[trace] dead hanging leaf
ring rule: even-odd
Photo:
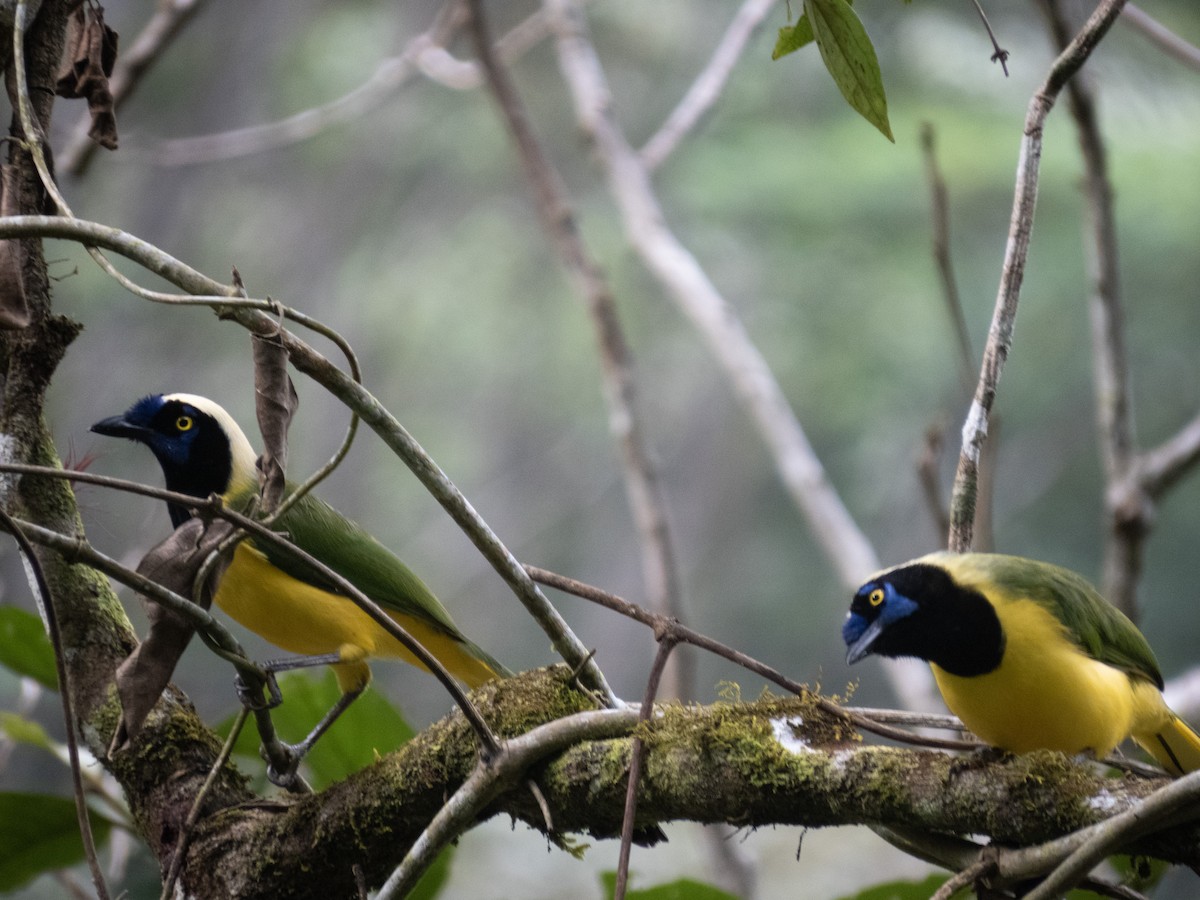
[[[92,121],[88,136],[107,149],[116,150],[118,143],[114,102],[108,81],[117,57],[118,35],[104,23],[103,8],[97,4],[84,3],[77,8],[69,20],[65,61],[56,85],[57,94],[66,98],[86,98]]]
[[[122,707],[122,718],[110,747],[110,755],[122,749],[137,735],[150,712],[168,684],[175,667],[195,631],[186,619],[140,594],[151,625],[147,637],[117,669],[116,684]],[[194,516],[147,554],[138,566],[139,573],[184,597],[192,598],[194,581],[203,563],[220,542],[232,532],[232,525],[221,519],[208,524]],[[228,563],[223,559],[213,569],[201,594],[201,604],[206,610],[211,604],[213,590]]]
[[[263,476],[262,497],[262,512],[267,515],[274,510],[284,495],[287,457],[287,432],[293,415],[298,406],[298,397],[287,371],[288,353],[279,334],[267,336],[255,334],[252,338],[256,394],[256,412],[260,429],[264,440],[264,450],[258,464]]]
[[[24,285],[21,242],[16,239],[0,240],[0,329],[13,330],[23,329],[31,323]],[[0,215],[7,216],[20,214],[19,191],[16,165],[4,164],[0,166]]]

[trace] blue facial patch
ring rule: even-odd
[[[891,583],[883,583],[881,586],[886,597],[880,607],[879,619],[885,625],[895,622],[917,611],[918,605],[907,597],[897,592]]]
[[[849,646],[858,640],[866,630],[869,624],[865,618],[859,614],[853,612],[849,612],[843,625],[842,630],[843,641]]]
[[[152,394],[141,399],[130,408],[125,415],[125,419],[132,424],[147,428],[164,404],[163,394]]]

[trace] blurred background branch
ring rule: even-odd
[[[522,165],[529,178],[541,224],[565,269],[575,292],[583,301],[595,332],[600,359],[603,394],[607,406],[609,426],[621,454],[623,479],[632,517],[638,532],[647,604],[663,615],[685,620],[681,581],[669,521],[667,501],[638,405],[635,366],[608,281],[583,240],[564,182],[544,151],[529,122],[524,104],[492,45],[481,0],[470,0],[471,33],[486,81],[511,134]],[[665,689],[667,697],[690,698],[694,692],[694,673],[688,665],[690,657],[677,653],[669,665]]]

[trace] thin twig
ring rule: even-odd
[[[1121,21],[1154,43],[1169,56],[1197,71],[1200,71],[1200,48],[1182,38],[1160,23],[1135,4],[1127,3],[1121,17]]]
[[[135,295],[153,302],[169,305],[203,305],[212,308],[219,317],[228,317],[232,309],[243,307],[279,314],[331,340],[347,359],[352,381],[361,384],[361,370],[355,351],[341,334],[307,314],[269,299],[250,299],[239,285],[224,285],[211,279],[139,238],[108,226],[71,217],[28,216],[5,218],[0,226],[0,230],[26,237],[53,237],[80,241],[105,270]],[[96,251],[96,246],[102,246],[137,262],[149,270],[189,292],[183,295],[152,291],[141,287],[116,270],[109,261]],[[351,418],[341,445],[330,460],[300,484],[276,514],[280,514],[328,476],[347,454],[357,431],[358,417],[351,409]]]
[[[744,0],[731,21],[709,61],[658,130],[644,145],[639,154],[643,165],[648,172],[653,172],[673,153],[680,143],[712,109],[721,95],[734,68],[740,59],[747,45],[761,26],[767,14],[777,6],[777,0]]]
[[[492,45],[481,0],[470,0],[471,32],[481,68],[511,134],[534,193],[540,221],[576,291],[586,305],[597,340],[609,426],[621,451],[623,480],[630,509],[637,528],[645,586],[652,608],[668,616],[683,620],[683,587],[668,517],[665,493],[638,407],[633,360],[609,282],[589,251],[576,221],[564,181],[532,129],[521,97]],[[684,656],[676,657],[670,676],[669,694],[676,697],[691,696],[693,673],[684,662]]]
[[[948,190],[938,162],[934,126],[925,121],[920,130],[925,171],[931,199],[932,247],[935,264],[940,278],[945,307],[954,330],[955,342],[964,385],[970,390],[974,360],[969,333],[953,268],[953,261],[950,251]]]
[[[160,896],[160,900],[166,900],[174,895],[176,883],[181,872],[193,832],[205,800],[216,781],[218,775],[227,762],[231,754],[249,714],[249,710],[243,706],[236,716],[226,739],[204,782],[197,793],[181,831]]]
[[[345,95],[274,122],[207,135],[162,141],[144,153],[155,165],[180,166],[228,160],[293,145],[312,138],[330,128],[364,117],[394,95],[418,74],[420,56],[430,48],[440,46],[452,38],[460,23],[457,13],[458,3],[451,0],[443,6],[430,28],[411,40],[398,55],[383,59],[368,79]]]
[[[657,630],[670,629],[679,642],[687,643],[714,654],[754,673],[796,695],[809,698],[823,710],[859,728],[899,742],[942,749],[965,750],[979,749],[978,742],[939,739],[918,735],[874,721],[854,709],[845,708],[811,691],[805,686],[783,675],[771,667],[737,650],[680,624],[673,623],[618,596],[586,583],[534,566],[525,566],[530,576],[539,582],[610,609]]]
[[[1200,414],[1173,436],[1157,447],[1142,453],[1138,460],[1138,478],[1147,494],[1155,500],[1200,462]]]
[[[422,74],[436,83],[448,88],[459,91],[477,90],[485,84],[486,76],[479,64],[472,60],[465,60],[453,56],[444,44],[428,48],[418,59]],[[511,65],[548,37],[551,32],[545,12],[539,9],[534,11],[494,42],[495,53],[502,64]],[[465,0],[459,4],[464,10],[466,6]]]
[[[995,308],[973,401],[963,428],[962,447],[951,500],[951,530],[948,542],[949,549],[959,552],[969,550],[973,542],[981,448],[986,439],[990,412],[994,403],[1001,373],[1009,351],[1028,251],[1036,205],[1044,122],[1062,88],[1084,63],[1119,15],[1125,0],[1103,0],[1068,47],[1055,61],[1042,85],[1032,96],[1026,115],[1006,251]]]
[[[1075,127],[1084,169],[1084,194],[1085,198],[1084,241],[1088,275],[1097,435],[1105,475],[1106,519],[1102,590],[1106,598],[1130,618],[1137,621],[1137,584],[1141,575],[1144,540],[1149,523],[1138,514],[1145,508],[1136,503],[1133,510],[1119,501],[1117,486],[1129,478],[1135,451],[1131,382],[1118,268],[1119,257],[1112,186],[1108,171],[1107,157],[1093,94],[1085,78],[1077,75],[1067,86],[1067,108]],[[1040,4],[1057,50],[1062,51],[1070,41],[1071,31],[1061,3],[1056,0],[1043,0]]]
[[[0,237],[31,238],[53,238],[78,242],[86,248],[102,247],[125,257],[188,292],[184,295],[138,290],[136,295],[165,304],[212,306],[219,315],[240,306],[267,311],[274,311],[278,306],[267,300],[239,298],[233,287],[211,279],[151,244],[121,230],[96,222],[62,216],[27,215],[0,218]],[[122,276],[123,287],[133,283]]]
[[[407,895],[442,849],[464,831],[491,801],[505,790],[519,783],[529,768],[548,756],[560,752],[581,741],[602,740],[626,735],[637,722],[638,712],[631,707],[584,712],[562,717],[519,736],[504,741],[498,754],[486,762],[480,761],[467,779],[442,806],[380,890],[376,900],[396,900]]]
[[[1050,900],[1064,893],[1081,879],[1097,864],[1117,848],[1127,845],[1136,838],[1157,832],[1197,817],[1197,802],[1200,798],[1200,772],[1194,772],[1169,783],[1137,805],[1087,830],[1085,840],[1042,882],[1026,895],[1026,900]]]
[[[462,5],[458,0],[447,0],[432,26],[408,43],[400,54],[382,60],[367,80],[343,96],[276,121],[218,133],[161,141],[147,153],[156,164],[167,166],[179,166],[231,159],[282,148],[306,141],[329,129],[363,117],[394,96],[419,75],[455,90],[472,90],[482,86],[483,78],[474,62],[455,59],[446,48],[463,24]],[[495,46],[501,59],[508,64],[523,55],[543,40],[550,33],[543,13],[534,12],[499,39]]]
[[[949,518],[942,492],[940,470],[941,453],[944,446],[944,428],[940,422],[926,428],[922,449],[917,458],[917,472],[927,510],[938,534],[947,534],[949,529]]]
[[[973,864],[959,871],[944,883],[931,895],[930,900],[948,900],[960,890],[974,884],[996,868],[996,863],[994,859],[981,855]]]
[[[979,0],[972,0],[993,45],[994,52],[991,58],[993,62],[999,61],[1002,67],[1005,76],[1008,77],[1007,61],[1010,52],[1001,48],[991,27],[985,12]]]
[[[863,716],[884,724],[892,724],[915,728],[932,728],[963,733],[967,731],[958,718],[952,715],[880,708],[856,707],[849,709]]]
[[[54,598],[33,546],[11,515],[0,505],[0,526],[15,539],[32,574],[37,593],[37,604],[43,615],[49,640],[52,646],[65,730],[65,741],[69,760],[78,825],[92,881],[100,900],[108,900],[109,895],[99,861],[90,819],[81,771],[73,698],[74,694],[66,662],[66,649],[63,644]]]
[[[616,878],[613,900],[624,900],[627,891],[629,868],[636,818],[638,789],[645,750],[645,743],[641,735],[635,735],[631,743],[630,758],[624,812],[621,831]],[[656,633],[658,648],[648,679],[639,715],[639,724],[648,722],[652,716],[662,677],[672,652],[678,643],[673,628],[669,627],[660,633]]]

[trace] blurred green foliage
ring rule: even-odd
[[[40,684],[53,690],[57,690],[58,678],[52,647],[39,617],[35,614],[11,605],[2,605],[0,609],[0,664],[18,674],[32,678]]]
[[[75,804],[72,799],[28,793],[0,792],[0,893],[11,892],[44,871],[66,867],[83,859],[84,853],[81,841]],[[111,828],[111,822],[93,815],[92,828],[98,847],[106,840]]]
[[[737,900],[733,895],[693,879],[686,878],[647,888],[629,888],[624,895],[627,900]],[[606,900],[610,900],[614,896],[617,877],[615,872],[604,872],[601,877]]]

